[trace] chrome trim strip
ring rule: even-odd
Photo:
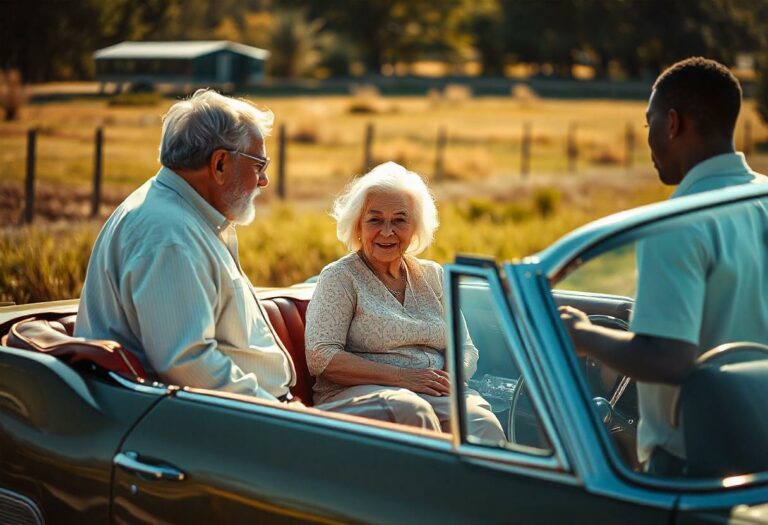
[[[528,453],[516,450],[510,447],[500,447],[496,448],[468,443],[463,443],[459,450],[463,457],[489,462],[500,465],[514,466],[516,470],[528,472],[546,472],[550,475],[555,472],[559,472],[561,476],[566,477],[576,485],[576,479],[572,473],[563,471],[560,464],[553,455],[538,455],[534,453]]]
[[[354,423],[335,419],[316,414],[286,409],[276,406],[269,405],[262,401],[256,399],[252,402],[221,398],[214,396],[179,390],[174,393],[174,397],[179,399],[232,409],[247,411],[259,415],[277,418],[302,424],[310,425],[315,427],[319,426],[348,433],[352,433],[390,441],[395,441],[405,444],[442,452],[452,452],[452,447],[449,440],[416,435],[405,432],[400,432],[366,425],[362,423]]]
[[[686,494],[680,499],[679,508],[686,511],[714,509],[728,507],[734,507],[740,505],[754,506],[759,505],[764,505],[768,503],[768,492],[764,484],[767,478],[765,474],[755,475],[764,483],[759,486],[752,485],[734,490],[724,490],[720,484],[721,492],[717,493],[708,492],[708,493],[703,492],[691,494]]]
[[[764,497],[763,502],[768,502],[768,498],[765,485],[768,485],[768,472],[762,472],[724,478],[673,478],[667,479],[654,477],[642,474],[630,470],[616,457],[615,463],[621,474],[627,479],[637,484],[656,489],[664,489],[697,494],[707,498],[714,497],[716,491],[727,491],[727,494],[755,490],[760,490]]]
[[[455,274],[479,277],[487,280],[494,302],[499,308],[498,313],[504,328],[504,333],[512,353],[512,357],[521,374],[527,378],[534,378],[533,387],[528,389],[533,405],[553,447],[553,453],[551,457],[554,462],[551,468],[570,472],[572,469],[559,435],[539,392],[540,384],[538,375],[534,375],[530,366],[528,357],[514,336],[520,337],[523,346],[525,342],[517,324],[511,316],[511,306],[506,293],[502,287],[498,274],[492,269],[474,266],[450,264],[445,266],[445,283],[452,283],[455,278]],[[519,463],[528,463],[535,466],[539,463],[540,457],[527,455],[504,448],[504,453],[513,454],[521,459]],[[449,344],[446,358],[455,363],[455,349]],[[448,340],[454,341],[453,324],[449,322],[448,327],[449,331]],[[448,312],[453,315],[452,307]]]
[[[126,378],[110,370],[108,374],[111,379],[125,388],[142,393],[158,395],[166,395],[173,390],[168,386],[158,382],[148,383],[140,383]]]
[[[0,498],[4,497],[11,500],[15,503],[17,503],[22,507],[29,511],[37,525],[44,525],[44,520],[41,512],[36,503],[31,498],[0,487]]]
[[[577,478],[567,473],[555,470],[550,470],[545,468],[539,469],[534,467],[521,465],[507,462],[500,458],[487,458],[476,456],[473,454],[462,454],[462,460],[468,463],[500,472],[507,473],[528,478],[533,478],[575,486],[580,486],[582,485]]]

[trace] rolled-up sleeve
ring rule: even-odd
[[[175,384],[234,392],[273,400],[277,399],[260,387],[255,373],[245,373],[231,358],[220,351],[215,336],[215,308],[219,294],[212,270],[181,245],[164,246],[150,255],[136,258],[129,262],[121,283],[123,301],[132,303],[141,339],[144,343],[147,359],[154,370],[163,380]]]
[[[307,365],[310,373],[314,376],[319,376],[325,369],[335,354],[345,349],[350,324],[354,315],[356,304],[354,285],[351,277],[338,267],[330,266],[321,272],[313,295],[307,309],[306,318],[305,345]]]

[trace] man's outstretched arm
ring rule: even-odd
[[[561,320],[565,323],[578,354],[584,356],[589,356],[602,362],[621,373],[643,382],[662,383],[677,385],[682,383],[694,368],[698,348],[692,343],[676,339],[637,334],[598,326],[591,323],[584,312],[569,306],[559,307]]]

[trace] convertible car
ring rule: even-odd
[[[52,523],[589,523],[768,523],[768,362],[764,347],[747,340],[706,352],[683,389],[669,420],[683,429],[690,463],[686,476],[668,478],[646,475],[635,454],[638,409],[635,383],[598,362],[578,358],[557,312],[558,305],[573,305],[587,312],[595,323],[626,330],[636,286],[635,245],[646,238],[767,204],[768,186],[755,185],[682,198],[621,213],[580,228],[539,254],[503,265],[487,258],[461,257],[444,268],[448,367],[452,380],[453,431],[438,433],[186,386],[164,384],[145,374],[131,353],[110,342],[91,342],[70,337],[77,311],[77,300],[0,308],[0,523],[13,525]],[[313,291],[312,283],[258,291],[275,331],[294,360],[298,378],[292,393],[309,403],[313,381],[304,362],[304,314]],[[506,432],[506,440],[491,443],[469,435],[464,426],[463,388],[473,388],[486,397]],[[465,324],[481,357],[474,377],[462,377],[461,338]]]

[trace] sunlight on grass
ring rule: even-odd
[[[439,205],[441,224],[433,244],[422,256],[443,263],[452,262],[457,254],[470,253],[488,255],[504,260],[518,258],[541,250],[569,231],[589,221],[616,211],[662,198],[664,194],[654,187],[627,195],[593,191],[600,199],[577,201],[557,188],[540,188],[528,198],[501,202],[488,198],[477,198],[462,202],[444,202]],[[0,301],[33,302],[79,297],[92,245],[101,225],[91,222],[76,226],[62,225],[0,229]],[[239,229],[240,258],[244,270],[256,286],[282,286],[300,282],[318,273],[327,264],[345,254],[347,249],[336,239],[334,222],[326,213],[315,211],[298,211],[290,204],[272,203],[268,212],[261,208],[257,220],[251,225]]]

